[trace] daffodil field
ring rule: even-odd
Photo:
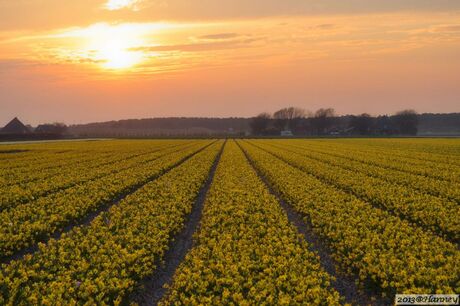
[[[206,201],[203,213],[201,227],[196,237],[196,246],[190,251],[185,260],[176,273],[170,294],[163,304],[203,304],[226,305],[232,303],[240,305],[262,304],[286,304],[299,303],[336,305],[339,301],[339,295],[330,286],[330,276],[323,271],[316,256],[308,250],[307,243],[299,238],[295,228],[288,220],[276,199],[267,189],[247,162],[243,153],[234,142],[230,142],[224,152]]]
[[[78,141],[0,145],[0,305],[345,305],[391,305],[396,293],[433,294],[460,294],[460,141],[456,139],[237,139],[171,140],[124,140]]]

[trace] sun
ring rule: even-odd
[[[95,54],[96,59],[101,62],[102,67],[109,69],[117,70],[130,68],[135,66],[141,62],[143,58],[143,54],[139,52],[129,50],[129,42],[117,39],[112,39],[100,44],[94,48]]]
[[[134,50],[145,43],[141,37],[136,34],[136,30],[128,26],[111,26],[104,24],[93,27],[89,29],[87,37],[89,38],[86,49],[91,53],[91,58],[95,61],[99,63],[102,68],[113,70],[119,70],[131,68],[141,63],[145,56],[143,52]]]
[[[121,70],[124,72],[129,72],[158,55],[149,48],[159,44],[155,38],[155,34],[167,29],[176,28],[180,26],[174,24],[160,23],[124,23],[120,24],[98,23],[84,28],[77,28],[69,29],[60,33],[56,33],[48,36],[51,39],[61,39],[67,41],[68,47],[59,49],[57,55],[61,58],[65,58],[69,61],[86,65],[96,66],[100,69],[105,70]]]

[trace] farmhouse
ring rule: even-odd
[[[8,123],[4,128],[0,130],[0,133],[5,134],[19,135],[20,134],[29,134],[33,132],[27,127],[16,117]]]

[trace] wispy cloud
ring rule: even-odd
[[[179,23],[122,22],[116,23],[97,23],[84,27],[74,27],[41,32],[27,32],[22,35],[0,31],[0,37],[5,38],[0,43],[0,59],[22,58],[43,63],[76,67],[75,69],[103,74],[108,70],[116,68],[127,74],[132,72],[145,73],[169,70],[186,70],[192,67],[212,67],[226,65],[230,67],[236,64],[251,64],[255,60],[272,65],[275,59],[277,63],[308,61],[314,59],[362,61],[368,58],[389,59],[414,54],[423,48],[428,47],[434,50],[439,43],[450,44],[457,49],[460,26],[456,18],[433,14],[433,20],[427,23],[424,15],[402,15],[362,16],[358,18],[347,16],[337,16],[333,19],[327,16],[311,17],[256,19],[234,21],[224,20],[211,22]]]
[[[124,9],[130,9],[136,11],[140,9],[140,4],[144,1],[142,0],[108,0],[103,7],[105,9],[112,11]]]
[[[169,45],[151,46],[134,48],[130,49],[133,51],[154,52],[166,52],[170,51],[189,52],[201,52],[212,51],[250,47],[255,43],[261,40],[257,38],[247,38],[249,39],[244,39],[229,41],[219,41],[204,43],[195,43],[185,44]]]
[[[19,68],[22,67],[38,66],[40,64],[26,60],[20,59],[11,59],[9,60],[0,60],[0,72],[6,72],[6,70]]]
[[[233,39],[239,37],[240,35],[236,33],[217,33],[219,34],[215,34],[199,36],[198,39],[203,40],[224,40]]]
[[[434,32],[443,33],[460,33],[460,25],[458,24],[454,25],[444,25],[438,26],[433,29]]]
[[[334,29],[338,27],[336,24],[321,24],[313,27],[314,29],[325,30]]]

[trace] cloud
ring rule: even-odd
[[[442,25],[444,26],[439,26],[434,28],[434,32],[443,33],[456,33],[460,32],[460,25]]]
[[[314,27],[316,29],[325,30],[337,28],[337,25],[333,24],[321,24]]]
[[[233,39],[239,37],[240,37],[240,35],[236,33],[218,33],[220,34],[215,34],[199,36],[198,39],[203,40],[224,40]]]
[[[103,8],[107,10],[114,11],[124,9],[130,9],[136,11],[140,9],[140,4],[144,1],[142,0],[108,0],[103,7]]]
[[[344,1],[340,0],[291,0],[287,1],[271,0],[225,0],[221,1],[211,0],[68,0],[64,1],[56,0],[0,0],[0,30],[30,30],[34,31],[68,27],[96,23],[102,20],[109,22],[153,22],[167,20],[185,22],[203,22],[221,20],[237,20],[263,17],[336,15],[400,12],[422,13],[431,12],[458,13],[460,9],[460,1],[456,0],[357,0]]]
[[[221,50],[243,48],[249,47],[256,42],[261,41],[261,38],[248,38],[244,39],[229,41],[224,41],[206,42],[185,44],[167,45],[154,46],[150,46],[134,48],[130,49],[130,51],[157,52],[166,52],[170,51],[185,52],[201,52]]]
[[[42,64],[28,60],[20,59],[6,59],[4,60],[0,60],[0,72],[6,72],[7,70],[25,68],[43,66],[43,64]]]

